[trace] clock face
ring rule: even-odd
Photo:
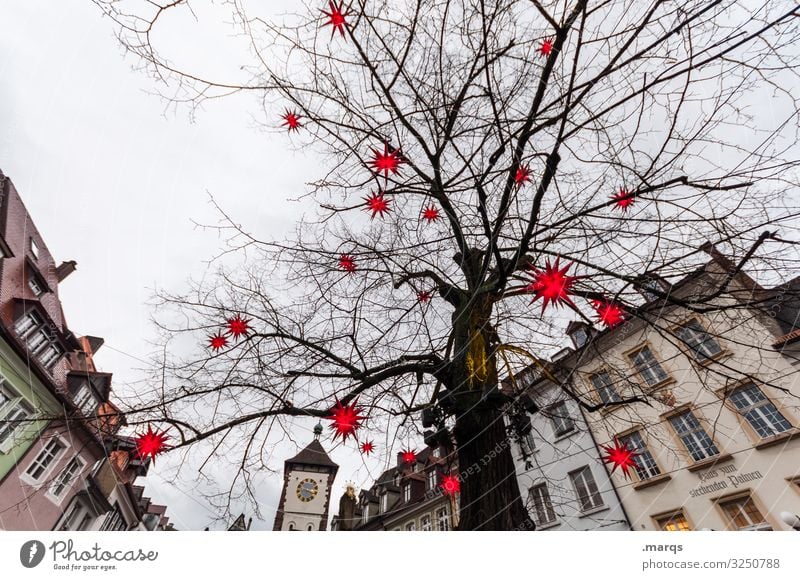
[[[301,481],[300,482],[297,487],[296,494],[299,500],[305,502],[309,502],[313,500],[319,491],[318,483],[312,479],[308,478]]]

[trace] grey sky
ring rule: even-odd
[[[309,161],[302,153],[286,151],[287,142],[255,128],[249,113],[255,109],[249,97],[235,98],[209,104],[192,125],[187,111],[167,112],[144,73],[132,71],[133,62],[124,58],[110,22],[101,18],[98,9],[85,0],[19,0],[3,2],[0,42],[0,168],[12,178],[57,261],[75,259],[79,270],[59,287],[68,322],[75,332],[103,336],[107,343],[96,360],[103,371],[113,372],[117,392],[136,379],[153,337],[147,300],[156,286],[179,290],[189,275],[200,276],[206,269],[205,261],[219,249],[220,241],[213,231],[197,229],[192,222],[213,223],[218,219],[208,201],[208,192],[235,217],[261,235],[278,235],[296,220],[301,207],[286,200],[304,192],[304,168]],[[155,501],[169,505],[168,513],[179,529],[202,529],[212,516],[188,476],[173,486],[166,482],[175,459],[166,456],[147,479],[147,491]],[[347,478],[368,477],[356,453],[338,449],[331,454],[341,466],[333,494],[336,502]],[[270,528],[281,481],[272,476],[258,492],[266,521],[253,523],[256,528]],[[275,452],[274,468],[280,468],[292,445]],[[300,444],[310,439],[312,423],[295,435]],[[296,3],[270,1],[276,10]],[[222,485],[225,476],[210,470]]]

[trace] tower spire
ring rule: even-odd
[[[316,426],[314,428],[314,439],[318,441],[320,437],[323,432],[323,427],[321,423],[322,422],[318,422]]]

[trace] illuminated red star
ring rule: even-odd
[[[395,174],[399,172],[399,166],[402,161],[402,156],[399,149],[390,148],[389,144],[385,142],[383,151],[372,148],[373,155],[372,168],[378,175],[383,171],[384,177],[388,177],[390,173]]]
[[[215,351],[217,351],[227,346],[228,344],[228,340],[227,336],[219,332],[217,334],[209,337],[209,347]]]
[[[538,51],[540,55],[546,57],[550,55],[552,51],[554,43],[552,39],[545,39],[539,47]]]
[[[460,482],[459,477],[447,474],[442,477],[441,487],[445,495],[453,496],[460,491]]]
[[[374,445],[372,441],[369,441],[362,443],[360,448],[362,453],[362,454],[367,455],[371,454],[374,450]]]
[[[250,330],[249,324],[250,320],[241,318],[241,316],[237,314],[235,317],[227,321],[228,331],[233,338],[238,338],[241,336],[246,336]]]
[[[569,296],[573,286],[580,277],[567,275],[571,262],[560,269],[560,258],[556,258],[554,265],[547,258],[544,270],[533,268],[533,281],[524,288],[528,291],[532,291],[535,295],[531,302],[532,303],[541,298],[543,299],[542,313],[551,302],[556,306],[566,303],[574,306]]]
[[[339,259],[339,268],[351,274],[355,272],[357,268],[356,265],[355,260],[352,255],[346,254],[342,254]]]
[[[629,449],[626,445],[622,445],[615,437],[614,446],[608,445],[601,446],[606,454],[603,458],[604,462],[613,465],[611,473],[613,474],[617,467],[621,468],[626,478],[630,478],[629,470],[636,465],[635,459],[639,454],[633,450]]]
[[[417,296],[419,302],[422,303],[428,303],[430,300],[432,296],[430,291],[420,290],[422,291],[418,291]]]
[[[366,417],[360,414],[363,409],[357,406],[357,402],[355,399],[351,405],[344,405],[337,400],[336,405],[332,410],[327,419],[332,421],[331,428],[335,431],[334,435],[334,439],[339,436],[342,436],[343,441],[346,441],[347,437],[351,435],[355,436],[355,431],[361,427],[361,421]]]
[[[615,207],[621,209],[624,213],[634,203],[635,199],[634,194],[630,193],[624,187],[620,187],[619,192],[612,195],[611,199],[615,201]]]
[[[431,205],[424,208],[422,214],[422,218],[428,222],[436,221],[441,218],[439,209],[432,205]]]
[[[155,459],[158,454],[162,453],[168,449],[166,442],[169,438],[165,431],[158,431],[154,432],[149,424],[146,433],[138,434],[135,438],[136,452],[139,457],[144,460],[149,456],[153,459],[155,465]]]
[[[381,217],[390,211],[389,206],[391,200],[387,199],[382,191],[377,193],[373,193],[371,196],[364,198],[365,204],[366,205],[365,210],[372,212],[371,218],[373,218],[377,215]]]
[[[286,126],[289,132],[298,130],[302,126],[300,122],[300,115],[293,111],[286,110],[286,111],[281,117],[284,121],[283,125]]]
[[[526,183],[530,181],[530,176],[531,172],[529,166],[525,165],[521,165],[517,170],[514,178],[517,185],[521,187]]]
[[[325,22],[325,25],[332,25],[332,38],[337,30],[344,38],[345,34],[345,28],[347,25],[346,18],[350,13],[349,9],[344,9],[344,0],[341,0],[337,5],[333,0],[329,0],[329,11],[321,10],[328,18],[327,22]]]
[[[401,458],[404,463],[408,463],[410,464],[416,462],[416,451],[414,450],[409,449],[401,451]]]
[[[614,327],[625,321],[625,310],[618,304],[612,301],[596,300],[592,302],[592,304],[596,312],[598,321],[608,328]]]

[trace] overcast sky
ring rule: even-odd
[[[3,5],[0,53],[0,169],[13,180],[56,261],[76,259],[79,269],[59,287],[69,327],[76,333],[103,336],[106,342],[96,360],[102,371],[113,372],[117,391],[141,376],[137,368],[147,356],[153,334],[147,302],[156,286],[180,291],[188,276],[200,276],[221,242],[213,232],[196,228],[192,222],[213,223],[218,219],[208,201],[209,192],[229,212],[259,233],[278,233],[296,220],[302,208],[288,200],[305,191],[303,176],[309,160],[300,153],[286,151],[286,141],[257,130],[249,114],[255,110],[252,101],[236,98],[211,104],[191,122],[187,111],[167,112],[146,74],[132,70],[133,61],[124,57],[110,24],[88,0],[6,0]],[[173,485],[167,483],[170,456],[160,460],[146,480],[147,492],[156,502],[168,504],[168,514],[179,529],[203,529],[214,515],[187,477]],[[336,449],[331,455],[341,466],[334,488],[334,506],[347,480],[369,479],[356,453]],[[272,475],[258,492],[265,518],[253,527],[270,530],[281,481]],[[275,469],[296,448],[276,451]],[[269,0],[276,9],[295,6],[297,2]],[[308,432],[296,434],[297,442],[308,442],[313,424],[307,425]]]

